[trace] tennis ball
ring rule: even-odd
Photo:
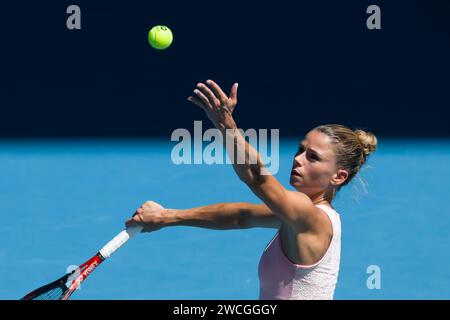
[[[153,27],[152,27],[148,34],[148,40],[151,46],[156,49],[161,50],[168,48],[171,44],[173,40],[173,36],[171,30],[166,26],[161,25],[157,25]]]

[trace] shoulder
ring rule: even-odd
[[[332,234],[332,225],[328,214],[324,211],[328,209],[326,209],[321,206],[319,207],[314,204],[308,196],[303,193],[296,191],[288,191],[288,195],[289,199],[293,206],[293,211],[295,211],[298,218],[291,227],[292,227],[299,232],[314,234],[320,233],[321,234],[326,233]],[[329,209],[333,210],[332,208]]]

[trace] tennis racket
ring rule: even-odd
[[[67,300],[80,285],[92,272],[100,264],[109,257],[132,237],[136,234],[142,231],[143,226],[135,226],[122,231],[104,246],[98,253],[74,270],[55,281],[41,287],[29,293],[20,300]]]

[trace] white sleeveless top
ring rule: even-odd
[[[260,291],[260,299],[265,300],[287,299],[288,300],[331,300],[333,297],[337,281],[340,263],[341,233],[340,215],[330,207],[323,205],[315,205],[326,213],[332,223],[333,233],[331,242],[325,254],[320,261],[313,265],[300,265],[292,263],[285,255],[282,249],[279,237],[279,231],[269,243],[265,249],[260,260],[259,267]]]

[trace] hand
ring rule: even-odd
[[[194,96],[190,96],[188,100],[200,107],[205,111],[208,117],[218,129],[237,128],[232,117],[232,113],[237,103],[237,91],[238,85],[237,83],[233,84],[229,98],[215,82],[211,80],[206,80],[207,85],[198,82],[197,87],[194,91]]]
[[[137,225],[141,225],[145,228],[141,232],[150,232],[158,230],[164,226],[164,213],[165,209],[157,203],[152,201],[146,201],[141,207],[137,209],[132,218],[126,221],[126,227],[132,227]]]

